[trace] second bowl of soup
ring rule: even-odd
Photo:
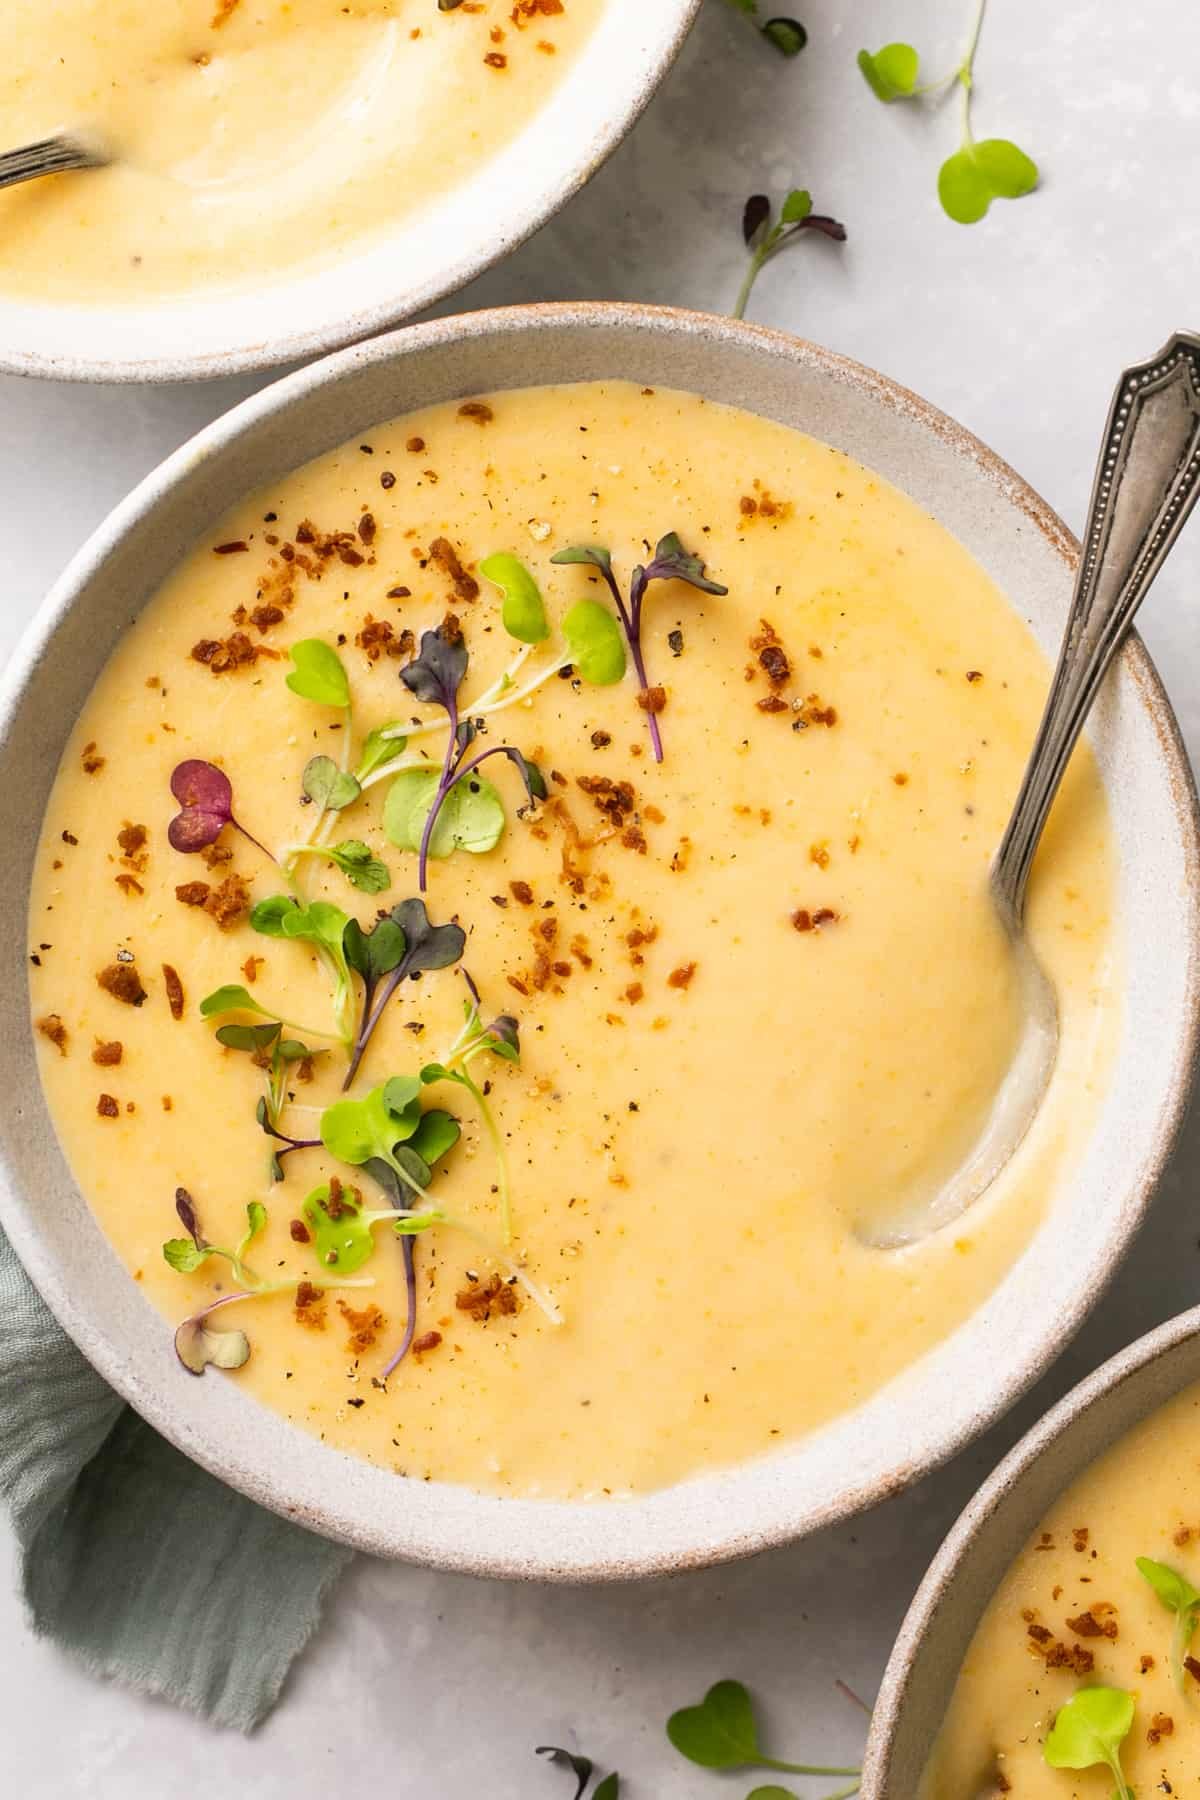
[[[24,1031],[8,1049],[23,1122],[9,1137],[6,1224],[45,1292],[101,1368],[177,1443],[259,1497],[370,1547],[462,1567],[555,1575],[628,1574],[757,1549],[872,1501],[949,1453],[1037,1374],[1098,1292],[1139,1216],[1178,1113],[1193,1031],[1194,826],[1185,767],[1145,653],[1131,643],[1069,776],[1034,876],[1029,931],[1057,992],[1062,1036],[1053,1083],[1029,1137],[986,1195],[955,1224],[901,1249],[878,1244],[898,1194],[934,1190],[968,1151],[999,1091],[1021,1027],[1019,982],[985,879],[1035,729],[1070,580],[1071,545],[1016,479],[919,402],[824,354],[738,325],[598,307],[493,315],[436,325],[294,377],[222,421],[136,495],[71,573],[13,674],[6,800],[32,828],[25,960],[38,1067]],[[1155,936],[1129,929],[1156,895]]]

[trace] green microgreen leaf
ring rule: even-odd
[[[179,1273],[185,1274],[195,1272],[211,1255],[220,1253],[214,1251],[213,1247],[208,1245],[198,1246],[189,1238],[181,1238],[164,1241],[162,1248],[164,1258],[172,1269]]]
[[[278,1020],[256,1026],[230,1024],[219,1027],[215,1035],[217,1041],[227,1048],[255,1054],[265,1053],[273,1048],[283,1028]]]
[[[459,849],[478,855],[494,849],[505,831],[506,817],[503,802],[495,785],[476,773],[455,782],[443,795],[426,853],[437,859],[445,859]],[[389,790],[383,813],[383,827],[390,841],[402,849],[420,852],[426,820],[439,797],[441,780],[438,770],[413,769],[400,772]]]
[[[314,1253],[323,1268],[336,1268],[340,1274],[353,1274],[370,1259],[375,1247],[370,1215],[364,1215],[360,1190],[337,1183],[319,1185],[306,1197],[301,1209],[302,1217],[312,1236]]]
[[[799,55],[809,41],[806,28],[795,19],[788,17],[773,17],[762,25],[762,34],[780,54],[790,58]]]
[[[364,933],[358,921],[352,918],[346,927],[343,942],[349,964],[364,980],[374,984],[398,967],[404,956],[406,948],[405,934],[394,918],[389,915],[377,921],[371,931]]]
[[[336,651],[323,640],[314,638],[301,641],[292,646],[290,653],[294,667],[285,679],[288,688],[301,697],[326,706],[347,710],[351,703],[349,681],[346,670]]]
[[[1016,199],[1030,193],[1038,184],[1039,174],[1036,164],[1012,142],[1000,138],[966,144],[942,163],[938,179],[938,195],[944,210],[951,219],[963,224],[975,223],[985,216],[994,198]]]
[[[858,53],[857,63],[871,89],[881,101],[888,103],[913,96],[917,85],[919,70],[919,56],[914,47],[905,42],[889,43],[874,54],[863,49]]]
[[[1177,1686],[1181,1692],[1187,1693],[1186,1658],[1200,1618],[1200,1592],[1183,1576],[1168,1565],[1144,1557],[1136,1559],[1136,1568],[1152,1588],[1160,1601],[1176,1618],[1170,1653],[1170,1666]]]
[[[440,1109],[432,1108],[423,1112],[407,1147],[431,1170],[459,1141],[462,1132],[457,1120],[450,1114]]]
[[[1120,1750],[1132,1727],[1135,1711],[1134,1698],[1129,1692],[1104,1686],[1080,1688],[1059,1711],[1043,1745],[1044,1760],[1052,1768],[1080,1771],[1099,1766],[1105,1767],[1116,1777],[1118,1800],[1132,1800],[1132,1794],[1121,1767]]]
[[[526,565],[510,553],[495,553],[480,563],[478,572],[502,591],[502,622],[507,633],[520,642],[534,644],[544,641],[549,635],[550,630],[540,589]]]
[[[373,854],[368,845],[360,840],[349,839],[327,849],[326,855],[345,875],[355,889],[368,894],[378,894],[390,885],[390,873],[386,865]]]
[[[323,811],[340,811],[354,803],[361,795],[360,782],[354,774],[343,771],[333,759],[326,755],[318,755],[309,760],[304,769],[302,777],[302,790],[305,796]]]
[[[570,651],[572,663],[581,678],[590,685],[612,685],[624,679],[627,663],[625,645],[616,619],[599,601],[582,598],[567,612],[562,623],[563,633]]]
[[[776,1784],[770,1784],[757,1787],[747,1796],[747,1800],[798,1800],[793,1791],[784,1788]]]
[[[612,1772],[594,1788],[592,1800],[619,1800],[620,1786],[620,1777],[616,1772]]]
[[[380,767],[403,752],[407,744],[407,738],[399,721],[375,728],[366,737],[355,772],[355,778],[360,784]]]
[[[263,1202],[255,1200],[247,1204],[247,1228],[237,1247],[236,1255],[240,1261],[255,1239],[265,1230],[268,1220],[267,1210]]]
[[[765,1754],[760,1744],[753,1702],[747,1689],[739,1681],[724,1680],[711,1687],[700,1704],[675,1712],[667,1722],[667,1735],[674,1748],[687,1759],[701,1767],[714,1770],[757,1768],[819,1776],[858,1775],[860,1771],[850,1767],[832,1767],[783,1761]]]
[[[250,913],[251,928],[263,935],[314,944],[334,977],[334,1011],[340,1038],[348,1043],[353,1035],[347,1017],[352,993],[351,975],[344,948],[344,936],[351,919],[343,910],[329,902],[318,900],[302,905],[290,895],[275,895],[258,902]]]
[[[812,212],[812,199],[808,190],[793,189],[786,196],[780,211],[781,222],[786,225],[800,222]]]
[[[203,999],[200,1005],[201,1016],[206,1018],[233,1011],[246,1011],[269,1018],[274,1018],[260,1003],[256,1001],[244,985],[228,984],[215,990]],[[249,1046],[238,1044],[231,1047],[242,1048]]]

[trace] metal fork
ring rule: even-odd
[[[109,153],[100,142],[83,134],[65,132],[7,152],[0,153],[0,189],[48,175],[103,166],[110,161]]]

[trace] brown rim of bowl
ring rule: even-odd
[[[578,162],[564,173],[497,240],[455,260],[438,276],[412,291],[405,299],[349,313],[340,324],[330,323],[231,351],[194,358],[167,357],[97,361],[86,355],[62,356],[15,352],[0,344],[0,375],[104,385],[192,383],[266,371],[291,363],[324,357],[390,331],[451,296],[519,250],[575,198],[631,134],[675,64],[698,17],[703,0],[680,0],[681,12],[675,31],[630,96],[628,108],[615,123],[582,151]],[[286,282],[279,287],[281,303],[287,292]],[[86,320],[86,309],[81,309],[81,327]]]
[[[864,1761],[861,1800],[878,1800],[890,1775],[891,1744],[902,1711],[907,1702],[913,1667],[928,1629],[972,1544],[1028,1471],[1089,1409],[1113,1395],[1128,1381],[1200,1333],[1200,1305],[1161,1323],[1110,1358],[1065,1394],[1007,1453],[957,1518],[925,1574],[901,1626],[887,1664],[873,1712]],[[1081,1467],[1067,1482],[1085,1472]]]
[[[917,421],[967,459],[1035,525],[1069,571],[1078,557],[1078,544],[1062,521],[1013,469],[965,428],[903,386],[852,359],[773,329],[700,312],[632,303],[558,302],[480,311],[432,320],[353,347],[277,380],[222,415],[155,468],[105,520],[67,567],[28,628],[0,681],[0,720],[6,715],[74,597],[117,543],[201,457],[209,459],[249,426],[364,365],[471,338],[525,334],[543,325],[690,337],[760,349],[780,363],[804,363]],[[1186,1020],[1159,1115],[1157,1144],[1107,1240],[1112,1254],[1093,1286],[1054,1315],[1053,1332],[1032,1346],[983,1408],[932,1451],[898,1465],[889,1477],[846,1485],[837,1499],[809,1512],[799,1527],[782,1523],[730,1531],[690,1553],[644,1552],[615,1562],[593,1558],[530,1570],[459,1552],[421,1557],[422,1564],[467,1573],[580,1583],[648,1577],[739,1560],[788,1543],[856,1515],[900,1493],[950,1460],[1007,1412],[1048,1369],[1108,1288],[1146,1211],[1182,1122],[1200,1045],[1200,806],[1180,733],[1158,674],[1140,638],[1131,632],[1120,654],[1159,738],[1185,857],[1187,893],[1196,927],[1183,979]],[[138,1389],[138,1409],[165,1437],[220,1478],[248,1490],[246,1471],[217,1466],[192,1439],[187,1425],[125,1372],[123,1390]],[[68,1332],[76,1299],[63,1289],[37,1242],[14,1211],[12,1241]],[[350,1522],[302,1517],[313,1528],[376,1553],[388,1553]],[[114,1385],[122,1371],[112,1357],[97,1364]]]

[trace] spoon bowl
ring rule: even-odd
[[[856,1234],[871,1246],[888,1250],[917,1243],[957,1219],[982,1195],[1013,1156],[1028,1132],[1053,1077],[1058,1041],[1057,1000],[1024,930],[1025,897],[1034,856],[1070,758],[1102,684],[1142,602],[1200,494],[1200,336],[1176,332],[1155,358],[1126,370],[1117,384],[1101,447],[1076,579],[1060,654],[1025,775],[990,874],[991,899],[1012,945],[1024,1019],[1012,1061],[973,1147],[948,1182],[914,1186],[895,1197],[890,1209]]]

